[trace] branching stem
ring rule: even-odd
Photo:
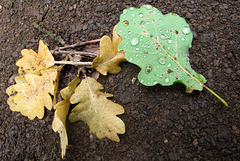
[[[80,62],[66,61],[54,61],[55,64],[59,64],[72,65],[85,66],[91,66],[92,62]]]
[[[59,50],[55,51],[50,51],[54,54],[73,54],[85,56],[96,57],[100,55],[96,53],[94,53],[81,51],[77,51],[71,50],[72,51],[64,50]]]
[[[87,44],[100,42],[101,39],[94,39],[96,40],[92,40],[83,42],[78,42],[74,44],[70,45],[65,45],[64,47],[60,47],[55,50],[61,50],[69,48],[73,48],[78,46],[82,46]]]

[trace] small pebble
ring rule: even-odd
[[[168,139],[166,139],[165,138],[164,143],[168,143]]]

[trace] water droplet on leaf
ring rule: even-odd
[[[183,31],[183,33],[187,35],[187,33],[188,35],[191,31],[189,27],[184,27],[182,31]]]
[[[138,43],[138,39],[139,38],[136,37],[132,38],[131,43],[131,45],[136,46]]]
[[[131,31],[129,31],[128,34],[131,34]]]
[[[166,60],[164,58],[160,58],[159,57],[158,62],[163,65],[166,64]]]
[[[141,13],[140,12],[139,17],[143,17],[143,14]]]
[[[150,5],[145,5],[146,9],[152,9],[152,6]]]
[[[169,82],[169,78],[167,76],[165,79],[166,84],[167,83]]]
[[[164,39],[166,37],[162,34],[161,33],[161,38]]]
[[[168,38],[167,43],[171,44],[173,42],[171,41],[173,40],[169,39]]]
[[[167,66],[167,67],[171,67],[171,63],[170,62]]]
[[[186,55],[186,53],[184,52],[182,52],[182,56],[185,57]]]

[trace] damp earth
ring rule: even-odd
[[[227,0],[223,2],[210,0],[204,1],[193,0],[189,1],[142,0],[136,1],[92,0],[51,1],[49,0],[35,1],[19,0],[21,1],[3,0],[0,3],[0,15],[1,19],[0,30],[0,69],[1,73],[0,86],[1,105],[0,112],[0,160],[62,160],[59,134],[53,132],[51,125],[53,120],[54,111],[45,111],[45,116],[42,120],[36,119],[30,120],[17,112],[12,112],[7,105],[7,99],[6,88],[15,83],[14,78],[17,73],[16,61],[21,57],[21,50],[27,48],[37,50],[40,38],[46,43],[51,50],[61,45],[47,35],[33,28],[32,24],[36,22],[45,29],[59,36],[69,44],[73,44],[79,41],[84,41],[96,39],[106,35],[111,36],[114,25],[118,23],[120,14],[126,12],[125,8],[132,7],[139,7],[147,3],[155,7],[165,14],[172,12],[184,17],[192,30],[194,36],[192,47],[189,52],[190,62],[193,69],[206,77],[208,86],[228,102],[229,108],[225,107],[221,102],[205,89],[201,92],[195,91],[190,94],[185,93],[185,87],[181,84],[164,87],[160,85],[150,86],[144,86],[136,79],[140,70],[138,66],[128,63],[121,63],[122,71],[115,75],[100,76],[98,80],[106,88],[102,91],[114,94],[111,100],[122,105],[126,112],[119,116],[126,124],[126,133],[120,136],[121,141],[117,143],[107,139],[99,140],[93,135],[89,135],[89,129],[87,125],[81,122],[73,124],[67,123],[68,129],[69,144],[66,155],[65,160],[107,161],[111,160],[138,161],[145,160],[162,161],[166,160],[175,161],[180,160],[184,161],[217,160],[236,161],[240,160],[240,62],[240,44],[239,40],[240,20],[240,5],[238,1]],[[66,66],[62,72],[60,89],[64,88],[77,74],[78,67],[73,66]],[[141,42],[141,36],[131,41],[132,45]],[[189,36],[190,28],[183,28],[183,33]],[[87,73],[90,77],[94,69],[88,69]],[[166,35],[162,33],[161,38],[167,40]],[[159,59],[159,63],[166,63],[163,59]],[[152,71],[149,66],[145,71]],[[140,13],[133,16],[144,16]],[[127,26],[131,22],[125,22]],[[168,77],[164,81],[170,81]],[[146,7],[151,9],[150,5]]]

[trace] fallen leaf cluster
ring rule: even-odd
[[[119,142],[120,140],[117,134],[121,134],[125,133],[125,126],[122,120],[115,115],[123,114],[124,110],[122,106],[107,99],[107,98],[113,96],[110,94],[102,93],[103,86],[94,79],[90,77],[87,77],[82,81],[77,77],[70,82],[68,86],[60,91],[63,101],[61,101],[56,104],[56,96],[58,89],[58,85],[60,72],[63,66],[58,66],[54,65],[54,58],[45,44],[40,39],[39,44],[38,54],[31,49],[25,49],[21,51],[23,57],[15,63],[19,68],[18,70],[19,76],[15,77],[16,84],[9,87],[6,91],[9,96],[7,103],[9,104],[11,110],[18,112],[32,120],[36,117],[40,119],[44,118],[44,110],[45,106],[49,110],[55,109],[53,124],[52,122],[52,127],[54,131],[59,133],[61,142],[62,158],[65,156],[68,143],[67,131],[66,128],[66,120],[69,113],[70,105],[78,103],[71,113],[69,118],[71,122],[75,122],[81,120],[88,124],[90,129],[90,133],[94,134],[100,139],[106,137],[114,141]],[[118,66],[124,59],[124,52],[118,52],[117,48],[122,39],[116,34],[116,30],[114,29],[112,41],[107,35],[103,37],[100,42],[100,57],[95,58],[93,68],[95,68],[102,74],[106,76],[107,72],[114,73],[118,73],[122,69]]]
[[[15,77],[16,84],[9,87],[6,92],[9,96],[8,103],[12,111],[19,111],[22,115],[27,116],[31,121],[36,117],[42,119],[44,115],[44,106],[50,111],[56,102],[56,94],[58,86],[59,74],[60,74],[61,66],[54,66],[54,59],[52,55],[45,44],[40,40],[39,43],[39,49],[37,53],[30,49],[25,49],[21,51],[23,58],[17,61],[16,65],[19,66],[19,76]],[[51,94],[54,98],[52,101]]]
[[[227,106],[226,102],[204,84],[206,81],[204,77],[193,70],[189,64],[188,49],[190,48],[193,36],[189,26],[184,19],[175,14],[170,14],[164,15],[157,9],[149,5],[143,5],[140,9],[132,8],[124,10],[120,18],[120,22],[113,28],[112,39],[104,35],[100,41],[100,55],[94,59],[91,66],[104,76],[108,73],[115,74],[121,71],[119,64],[125,61],[131,62],[139,66],[141,70],[138,76],[140,82],[148,87],[158,83],[164,86],[168,86],[178,82],[185,84],[186,88],[186,92],[191,92],[194,90],[202,90],[203,86],[218,98]],[[111,101],[106,98],[114,96],[111,94],[101,92],[103,86],[94,79],[85,75],[85,79],[81,80],[77,77],[70,82],[67,87],[60,91],[63,100],[56,104],[56,95],[58,91],[58,86],[60,73],[63,66],[56,66],[53,56],[45,44],[40,39],[38,53],[30,49],[25,49],[21,51],[23,58],[17,61],[15,65],[19,66],[18,72],[19,76],[15,77],[16,84],[9,87],[6,91],[9,96],[7,101],[12,111],[16,111],[32,120],[36,117],[40,119],[44,118],[44,111],[46,107],[49,110],[55,110],[52,126],[53,130],[59,133],[61,142],[62,158],[65,156],[68,143],[66,120],[69,113],[69,122],[84,121],[89,127],[90,133],[94,134],[100,139],[107,137],[112,140],[118,142],[120,141],[118,134],[125,134],[125,124],[117,115],[123,114],[124,110],[122,106]],[[70,110],[70,105],[75,105],[74,109]]]

